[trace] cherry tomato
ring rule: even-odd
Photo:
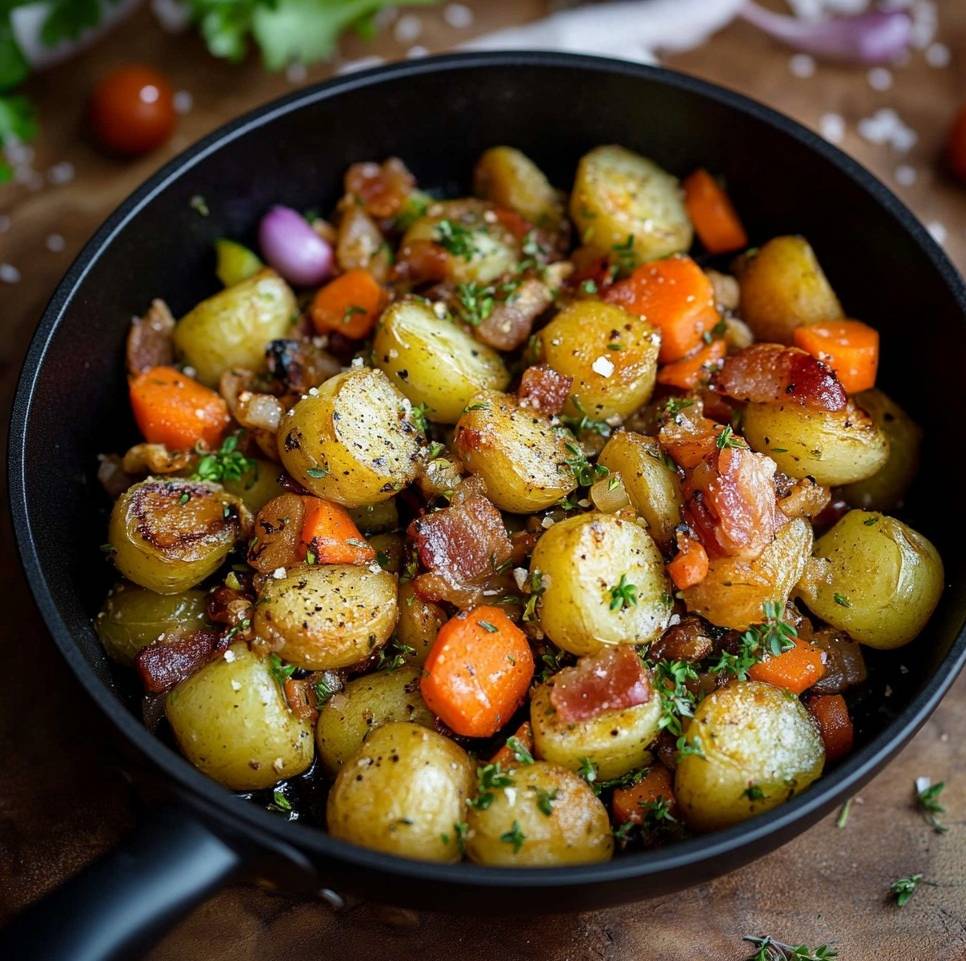
[[[129,65],[116,69],[101,80],[94,90],[90,102],[90,121],[94,135],[102,146],[112,152],[133,156],[147,153],[159,147],[170,137],[175,125],[175,115],[172,89],[164,76],[147,66]]]
[[[959,110],[949,136],[946,151],[949,170],[960,180],[966,184],[966,104]]]

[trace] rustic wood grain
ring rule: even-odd
[[[681,961],[743,959],[742,934],[768,932],[788,942],[834,942],[848,960],[956,961],[966,957],[966,682],[962,677],[918,737],[862,794],[843,830],[832,816],[776,853],[719,881],[658,901],[595,913],[506,922],[390,911],[361,903],[336,914],[329,908],[240,884],[220,893],[179,926],[149,955],[150,961],[269,961],[337,955],[347,961],[384,955],[396,961],[446,961],[450,958],[555,961],[602,959]],[[31,81],[45,121],[36,161],[41,171],[66,158],[77,166],[73,184],[34,193],[22,188],[0,188],[0,213],[10,214],[13,225],[0,238],[0,261],[16,265],[24,274],[19,285],[1,286],[0,409],[7,410],[26,341],[57,279],[100,219],[161,162],[226,119],[292,88],[285,78],[266,76],[254,62],[236,68],[213,62],[193,37],[165,37],[142,12],[87,55]],[[6,602],[0,609],[0,915],[9,916],[114,843],[133,822],[133,796],[114,754],[107,725],[87,702],[46,637],[16,563],[8,519],[4,516],[0,537],[0,575]],[[943,40],[961,59],[944,72],[926,66],[919,55],[897,73],[894,91],[872,92],[861,69],[822,66],[812,79],[793,78],[786,53],[743,25],[732,25],[707,47],[671,58],[670,63],[766,100],[813,126],[830,110],[847,119],[845,147],[894,188],[897,164],[910,163],[920,173],[916,185],[898,192],[924,220],[945,224],[948,249],[961,269],[966,263],[966,192],[950,183],[934,163],[950,116],[966,88],[966,4],[942,4]],[[168,148],[149,158],[125,165],[103,158],[82,140],[83,97],[93,80],[114,63],[141,59],[163,66],[176,86],[193,92],[196,104]],[[855,134],[856,121],[881,106],[894,106],[921,137],[908,157],[866,143]],[[946,780],[949,833],[935,835],[912,808],[912,783],[919,774]],[[475,2],[476,31],[538,16],[544,2]],[[420,12],[425,32],[415,42],[437,51],[471,34],[446,27],[440,12]],[[886,890],[893,879],[916,871],[929,880],[901,912],[887,903]],[[371,48],[352,38],[342,52],[347,59],[378,52],[396,58],[406,50],[387,35]],[[65,237],[65,251],[52,254],[45,245],[51,233]],[[309,81],[326,75],[321,67],[309,72]]]

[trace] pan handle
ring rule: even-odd
[[[137,958],[184,914],[239,871],[244,858],[214,834],[186,808],[170,806],[155,810],[149,818],[142,818],[132,834],[120,846],[83,869],[80,873],[27,909],[0,932],[0,957],[28,961],[115,961]]]

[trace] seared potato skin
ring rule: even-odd
[[[606,645],[648,643],[658,637],[668,625],[671,611],[671,594],[662,558],[650,535],[635,522],[613,515],[591,512],[557,522],[540,537],[532,556],[530,571],[540,570],[545,588],[537,604],[540,626],[557,646],[578,656],[596,653]],[[636,587],[637,604],[614,610],[610,591],[622,575]]]
[[[504,390],[511,378],[497,352],[476,340],[462,328],[448,320],[439,318],[427,302],[414,299],[405,299],[390,306],[380,320],[373,343],[372,354],[374,362],[413,403],[425,405],[428,419],[441,423],[456,423],[473,396],[482,389]]]
[[[247,279],[223,290],[199,304],[177,324],[174,334],[175,347],[187,363],[196,370],[198,380],[209,386],[216,386],[223,372],[234,367],[258,370],[264,366],[265,349],[268,342],[286,336],[298,314],[294,293],[275,271],[266,268]]]
[[[887,511],[901,507],[906,492],[918,470],[922,431],[906,412],[880,390],[874,389],[855,395],[855,403],[870,416],[889,441],[889,456],[885,464],[872,476],[842,487],[838,493],[851,505],[866,510]]]
[[[719,627],[743,630],[762,621],[762,605],[769,600],[784,605],[805,569],[812,549],[813,535],[811,523],[799,517],[783,525],[777,532],[774,540],[757,558],[750,560],[734,557],[717,558],[711,562],[707,577],[700,583],[683,591],[687,611],[699,614]]]
[[[745,409],[742,431],[750,446],[772,458],[783,472],[797,479],[811,477],[822,486],[835,486],[859,481],[872,476],[886,464],[889,456],[889,441],[887,436],[863,410],[850,401],[846,409],[839,412],[817,411],[806,409],[794,403],[784,404],[749,403]]]
[[[396,634],[399,644],[412,648],[412,653],[405,654],[406,663],[419,666],[424,663],[440,629],[449,618],[442,606],[423,599],[416,593],[412,580],[399,584],[398,599],[399,618],[396,628]]]
[[[278,480],[281,472],[278,465],[263,459],[253,459],[253,468],[239,479],[224,479],[223,486],[227,492],[239,498],[252,513],[256,514],[266,503],[284,492]]]
[[[596,717],[568,724],[561,720],[550,699],[554,681],[552,677],[547,683],[536,688],[531,696],[531,720],[536,756],[574,771],[579,771],[587,759],[594,764],[600,779],[615,778],[646,765],[651,758],[650,747],[660,732],[661,704],[659,695],[652,688],[652,696],[646,703],[625,709],[606,712]]]
[[[554,427],[549,417],[531,408],[523,408],[509,395],[486,391],[474,396],[456,425],[455,447],[467,470],[483,479],[489,497],[496,506],[509,512],[530,513],[553,505],[578,486],[573,472],[566,462],[573,454],[566,445],[575,443],[568,433]]]
[[[823,742],[812,718],[796,696],[764,682],[734,682],[712,693],[700,703],[685,733],[688,743],[699,747],[705,756],[690,754],[680,758],[676,769],[674,794],[690,827],[701,832],[727,827],[777,806],[806,788],[822,774],[825,758]]]
[[[278,684],[271,675],[266,659],[254,655],[244,643],[235,643],[224,654],[177,685],[167,696],[165,704],[166,715],[182,752],[201,771],[231,789],[241,791],[267,788],[308,768],[315,756],[311,723],[301,720],[290,710]]]
[[[589,299],[575,302],[560,312],[538,335],[544,362],[557,371],[574,379],[565,410],[570,415],[580,414],[574,397],[586,413],[595,418],[627,417],[650,399],[654,389],[660,340],[658,333],[647,321],[632,315],[615,305]],[[609,348],[608,344],[620,344],[620,350]]]
[[[499,146],[488,149],[481,155],[474,172],[474,188],[477,195],[502,207],[515,211],[536,226],[554,230],[559,228],[563,222],[564,212],[560,193],[552,187],[543,173],[526,155],[513,147]]]
[[[282,578],[269,577],[265,582],[255,607],[254,630],[258,636],[268,641],[284,660],[306,669],[320,670],[350,666],[363,660],[386,642],[393,630],[397,619],[396,578],[383,570],[375,572],[366,567],[349,565],[323,565],[319,566],[302,566],[291,570]]]
[[[658,442],[655,438],[630,431],[620,430],[610,438],[598,457],[598,463],[621,475],[624,487],[633,507],[647,522],[649,531],[657,543],[667,547],[673,541],[675,528],[681,523],[683,501],[679,477],[674,469],[666,462]]]
[[[546,867],[607,861],[613,854],[613,838],[606,809],[583,779],[569,770],[553,764],[539,761],[512,769],[513,786],[493,791],[494,801],[484,810],[471,808],[467,815],[468,831],[466,850],[471,861],[488,866],[525,866]],[[515,823],[524,839],[516,852],[512,843],[501,840],[501,836],[512,831]],[[538,804],[541,798],[550,806],[550,814],[544,813]]]
[[[411,420],[409,403],[380,370],[356,367],[332,377],[311,393],[303,396],[282,420],[278,435],[278,446],[283,465],[296,481],[315,495],[349,507],[358,507],[389,499],[416,477],[421,435]]]
[[[834,627],[847,632],[855,641],[880,649],[892,649],[909,643],[923,630],[938,603],[944,584],[943,564],[938,552],[929,540],[900,521],[882,514],[853,510],[844,516],[816,542],[814,555],[797,587],[797,593],[812,612]]]
[[[373,730],[388,722],[405,721],[429,727],[433,726],[435,718],[426,706],[419,691],[420,672],[418,668],[405,667],[371,674],[349,682],[344,689],[329,700],[320,711],[316,726],[317,747],[320,760],[328,773],[335,774],[350,756],[356,752]]]
[[[163,636],[173,639],[184,636],[206,625],[205,606],[206,596],[203,591],[191,590],[176,594],[163,595],[132,584],[119,583],[112,589],[95,621],[96,631],[109,656],[121,664],[132,665],[139,651]]]
[[[400,249],[404,251],[407,246],[419,242],[440,243],[440,222],[448,221],[467,233],[466,239],[470,249],[468,254],[445,252],[446,278],[458,284],[471,282],[488,284],[513,271],[516,266],[520,249],[513,235],[493,217],[491,204],[471,198],[434,202],[423,217],[419,218],[405,233]]]
[[[176,478],[149,478],[125,490],[114,504],[109,524],[109,538],[116,567],[128,579],[159,594],[176,594],[195,586],[217,570],[251,519],[239,500],[228,494],[217,484]]]
[[[791,344],[795,327],[843,317],[842,308],[807,240],[799,236],[780,236],[768,241],[756,252],[738,260],[738,275],[740,294],[739,314],[760,341]]]
[[[461,860],[455,825],[465,819],[466,803],[475,788],[475,769],[467,753],[452,740],[416,724],[395,721],[377,728],[341,769],[330,792],[327,804],[328,830],[335,837],[368,848],[419,860],[449,863]]]
[[[692,226],[684,207],[682,193],[678,180],[650,160],[621,146],[599,146],[583,156],[579,162],[573,191],[570,198],[570,212],[585,245],[607,253],[633,236],[633,251],[639,261],[658,259],[689,249],[692,238]]]

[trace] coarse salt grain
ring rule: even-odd
[[[939,221],[934,220],[926,223],[926,228],[935,241],[940,244],[943,244],[947,238],[948,232],[944,224]]]
[[[895,178],[897,183],[903,186],[911,186],[917,181],[917,172],[914,167],[906,164],[898,165],[895,171]]]
[[[893,84],[893,77],[891,71],[883,67],[876,67],[868,71],[867,78],[868,82],[871,88],[878,91],[884,91],[890,89]]]
[[[225,661],[231,663],[236,660],[236,656],[234,651],[230,648],[224,652],[223,657]]]
[[[237,692],[241,689],[241,683],[236,680],[232,680],[231,685],[232,689]]]
[[[545,530],[551,528],[555,522],[553,518],[549,516],[545,516],[541,521],[541,525]]]
[[[920,776],[915,779],[915,786],[917,793],[921,794],[931,786],[931,779],[926,776]]]
[[[64,238],[59,234],[53,233],[46,238],[46,246],[49,251],[55,253],[62,252],[66,246]]]
[[[273,571],[272,576],[275,579],[284,579],[286,572],[284,567],[278,567]]]
[[[394,35],[396,40],[402,43],[407,43],[415,40],[422,34],[422,23],[420,18],[413,14],[406,14],[399,18],[394,27]]]
[[[826,113],[820,118],[819,123],[820,132],[823,137],[830,142],[835,143],[840,143],[844,137],[845,129],[845,123],[844,119],[841,115],[834,113]]]
[[[951,54],[949,49],[945,44],[939,43],[933,43],[925,51],[925,59],[928,65],[935,68],[943,68],[949,65],[951,58]]]
[[[180,115],[186,115],[193,109],[193,96],[188,90],[180,90],[175,93],[172,101],[175,112]]]
[[[465,29],[470,27],[474,21],[474,14],[471,8],[461,3],[450,3],[445,8],[443,12],[443,16],[446,23],[451,27],[455,29]]]
[[[283,770],[285,765],[283,757],[277,757],[273,762],[272,766],[275,771],[280,772]]]
[[[447,318],[448,312],[446,305],[441,301],[437,301],[432,304],[432,308],[436,317],[442,320]]]
[[[799,53],[792,56],[789,60],[789,69],[792,74],[799,78],[808,78],[814,75],[816,66],[814,58],[807,54]]]
[[[21,273],[17,268],[10,264],[3,262],[0,266],[0,282],[7,284],[17,284],[21,278]]]
[[[529,575],[527,569],[520,567],[516,567],[512,572],[514,580],[518,589],[522,590],[526,582]]]
[[[591,369],[596,373],[608,379],[613,373],[615,368],[613,362],[603,356],[599,356],[593,363]]]

